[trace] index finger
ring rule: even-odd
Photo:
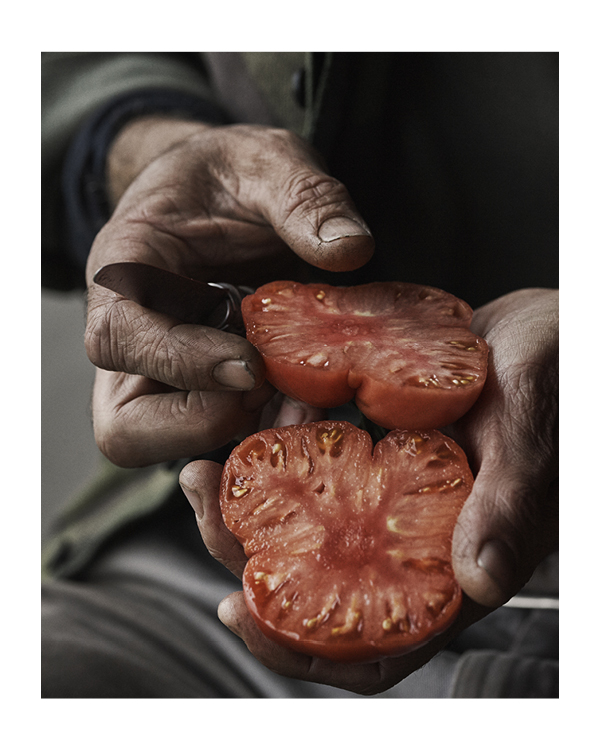
[[[140,375],[182,390],[250,390],[261,385],[264,380],[264,364],[256,349],[243,337],[204,326],[184,323],[172,317],[148,309],[92,282],[88,292],[88,316],[85,335],[85,345],[89,359],[100,369]]]

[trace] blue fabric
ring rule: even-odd
[[[68,254],[79,270],[84,270],[89,252],[95,236],[110,217],[110,209],[105,187],[105,167],[108,150],[118,131],[130,120],[143,115],[167,113],[190,119],[221,124],[227,120],[223,111],[211,102],[180,92],[168,90],[149,89],[129,92],[112,99],[99,108],[82,126],[70,146],[64,164],[62,176],[62,188],[68,237],[66,241]]]

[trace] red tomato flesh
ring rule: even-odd
[[[392,431],[374,447],[369,434],[346,422],[323,422],[265,430],[244,440],[232,453],[224,468],[219,499],[225,524],[241,542],[249,559],[244,572],[243,585],[246,603],[261,631],[273,640],[296,651],[343,662],[364,662],[412,651],[446,629],[455,620],[461,604],[461,590],[454,577],[451,562],[452,533],[461,508],[472,488],[473,478],[463,451],[440,431]]]
[[[471,407],[483,388],[487,371],[488,344],[469,330],[473,311],[465,302],[439,289],[406,283],[374,283],[348,288],[280,281],[267,284],[242,301],[242,310],[248,339],[260,352],[265,362],[267,379],[283,393],[321,408],[340,406],[354,398],[360,410],[374,422],[386,428],[438,428],[454,422]]]

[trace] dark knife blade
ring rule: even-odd
[[[149,309],[171,316],[185,322],[234,331],[240,330],[239,301],[251,289],[239,288],[225,284],[203,282],[146,264],[135,262],[120,262],[102,266],[94,275],[93,281]]]

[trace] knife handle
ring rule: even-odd
[[[118,262],[102,266],[95,274],[93,280],[96,284],[111,290],[140,305],[150,309],[176,318],[185,322],[207,326],[244,336],[245,332],[241,311],[241,301],[244,296],[254,292],[252,288],[244,286],[237,286],[227,283],[206,283],[146,264],[135,262]]]

